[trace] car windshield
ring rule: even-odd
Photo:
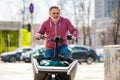
[[[14,51],[16,54],[16,52],[20,52],[25,53],[27,51],[32,50],[29,48],[19,48]]]
[[[89,50],[83,47],[72,47],[71,50],[72,48],[72,52],[87,52]]]

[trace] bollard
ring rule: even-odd
[[[120,80],[120,45],[110,45],[108,46],[104,46],[104,77],[105,79],[103,80]]]

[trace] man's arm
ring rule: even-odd
[[[39,40],[40,40],[42,35],[39,33],[35,33],[34,38],[34,39]]]
[[[78,38],[79,33],[77,29],[73,26],[69,20],[68,20],[67,24],[69,32],[72,34],[72,39],[75,40]]]
[[[44,36],[45,32],[45,23],[43,23],[39,30],[37,30],[39,31],[35,33],[34,38],[38,40],[40,40],[43,34]]]

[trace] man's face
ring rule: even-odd
[[[53,21],[55,21],[59,19],[60,14],[60,10],[56,8],[53,8],[49,13],[50,16]]]

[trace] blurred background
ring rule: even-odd
[[[63,16],[70,19],[71,21],[77,29],[78,29],[80,33],[79,37],[77,41],[73,43],[69,42],[70,44],[74,44],[85,45],[93,47],[102,47],[106,45],[120,44],[120,0],[68,0],[70,1],[66,0],[1,0],[0,5],[0,54],[4,52],[11,51],[12,51],[20,47],[29,46],[35,46],[40,44],[44,44],[44,40],[42,41],[34,41],[33,38],[34,33],[38,30],[42,22],[48,18],[49,17],[48,10],[50,6],[56,5],[60,7],[61,11],[61,16]]]

